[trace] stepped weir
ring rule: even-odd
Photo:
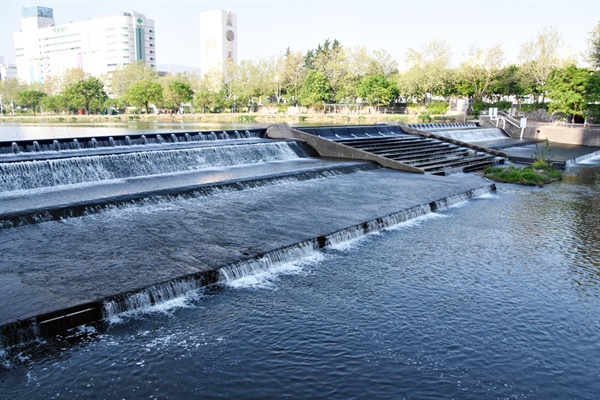
[[[20,343],[61,334],[84,324],[100,324],[123,313],[172,299],[203,287],[272,267],[276,264],[302,258],[308,254],[445,208],[495,190],[494,185],[472,174],[444,176],[448,170],[459,168],[466,172],[499,160],[502,155],[489,153],[408,132],[412,127],[379,126],[328,128],[304,128],[292,132],[285,126],[259,130],[131,135],[96,138],[0,142],[0,252],[0,302],[0,348],[9,348]]]

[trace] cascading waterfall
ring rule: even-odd
[[[208,274],[203,274],[184,279],[167,282],[155,285],[136,292],[120,296],[104,301],[103,306],[103,318],[110,321],[120,314],[148,309],[153,306],[181,297],[186,296],[191,292],[197,291],[207,285],[217,281]]]
[[[159,134],[137,135],[129,135],[110,137],[62,139],[9,142],[0,142],[0,155],[5,154],[36,153],[64,151],[108,147],[117,147],[156,144],[216,140],[242,139],[257,138],[261,137],[262,130],[253,129],[241,131],[236,130],[230,131],[223,131],[218,133],[212,132],[175,132],[165,137]]]
[[[261,254],[256,255],[227,266],[217,269],[206,270],[130,292],[111,297],[83,308],[78,312],[90,312],[105,321],[118,320],[120,315],[129,313],[144,312],[156,306],[181,298],[188,298],[206,286],[214,284],[225,284],[244,277],[271,270],[285,263],[290,263],[305,259],[321,249],[338,245],[376,231],[392,227],[399,224],[446,208],[472,198],[482,196],[494,191],[495,187],[491,185],[449,197],[380,217],[298,243]],[[38,321],[34,318],[30,320],[20,322],[0,331],[0,350],[14,345],[38,340]],[[52,320],[60,320],[61,315],[56,314]]]
[[[310,253],[318,249],[340,245],[345,242],[355,240],[368,234],[376,232],[428,214],[436,211],[440,211],[469,199],[482,196],[495,190],[495,186],[483,187],[435,201],[425,205],[417,206],[368,221],[322,236],[266,254],[253,260],[243,262],[219,269],[219,281],[226,282],[234,280],[250,275],[265,271],[280,263],[286,263],[308,257]]]
[[[278,161],[285,161],[309,157],[296,142],[267,142],[263,143],[244,144],[137,152],[131,153],[63,158],[43,160],[0,163],[0,191],[11,191],[106,180],[213,168]]]
[[[84,216],[117,209],[134,208],[145,206],[151,206],[166,203],[172,203],[177,201],[213,195],[224,192],[239,191],[274,185],[298,182],[349,174],[361,171],[366,171],[378,168],[375,164],[359,163],[357,164],[322,167],[278,176],[274,176],[208,185],[186,190],[179,190],[175,193],[171,194],[162,193],[157,195],[120,201],[112,201],[101,204],[62,208],[37,212],[29,212],[23,215],[0,219],[0,229],[6,229],[21,226]]]
[[[435,130],[435,134],[449,138],[466,142],[476,142],[481,141],[496,140],[507,139],[509,138],[503,131],[498,128],[480,128],[478,129],[452,130]]]

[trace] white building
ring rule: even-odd
[[[92,75],[97,76],[113,71],[118,67],[139,61],[152,68],[156,67],[156,54],[154,21],[137,12],[124,12],[113,16],[90,19],[83,21],[56,25],[52,8],[36,7],[22,8],[21,30],[14,33],[14,40],[18,78],[26,83],[41,82],[52,76],[60,76],[66,69],[79,68]]]
[[[230,11],[216,10],[200,13],[200,62],[201,74],[203,75],[211,71],[216,70],[224,73],[229,65],[236,64],[238,60],[237,49],[237,15]]]
[[[0,81],[5,80],[16,78],[17,78],[17,68],[15,64],[5,64],[4,61],[4,57],[0,55]]]

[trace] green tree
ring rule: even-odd
[[[7,80],[0,80],[0,100],[2,103],[2,109],[3,113],[8,113],[9,110],[14,111],[13,105],[16,103],[17,99],[18,93],[23,90],[23,86],[19,84],[18,79],[9,79]]]
[[[156,104],[161,102],[163,97],[163,88],[158,82],[144,80],[146,81],[141,81],[131,84],[123,96],[130,105],[138,107],[143,107],[149,114],[149,104],[154,103]]]
[[[175,80],[169,81],[167,85],[163,86],[163,96],[164,102],[166,107],[170,109],[177,109],[181,107],[184,103],[188,103],[192,100],[194,96],[194,92],[191,88],[191,84],[187,82],[175,78]]]
[[[330,85],[325,75],[319,71],[315,70],[309,71],[309,73],[299,93],[299,100],[304,106],[311,107],[318,107],[330,101],[332,92]]]
[[[110,82],[109,89],[109,93],[115,97],[122,97],[130,86],[135,83],[143,81],[150,81],[154,82],[158,81],[158,73],[153,68],[146,66],[142,61],[138,61],[119,68],[111,73],[107,80]]]
[[[343,101],[348,94],[347,88],[349,81],[348,70],[347,66],[346,53],[340,42],[336,39],[332,41],[326,39],[323,44],[319,44],[317,49],[309,51],[305,60],[307,67],[318,71],[326,78],[330,88],[331,94],[330,98],[336,101]]]
[[[553,111],[565,115],[570,119],[576,116],[588,117],[589,104],[600,100],[600,76],[583,68],[577,68],[574,64],[566,68],[558,69],[553,70],[549,75],[547,82],[547,92],[549,97],[552,101],[549,105],[549,111]]]
[[[46,96],[42,99],[40,104],[43,109],[47,111],[52,111],[50,112],[58,113],[62,111],[67,109],[67,102],[64,96],[60,95],[49,95],[51,96]]]
[[[298,96],[303,80],[306,75],[306,71],[303,58],[300,52],[291,53],[288,47],[282,61],[280,81],[282,94],[286,96],[290,101]]]
[[[378,106],[387,105],[398,96],[398,88],[393,84],[382,74],[375,74],[373,75],[368,75],[362,78],[357,88],[357,94],[364,99],[365,99],[367,104]]]
[[[41,101],[46,95],[44,92],[36,90],[27,90],[17,93],[17,104],[22,107],[31,108],[35,117],[36,114],[36,108],[40,106]]]
[[[426,43],[420,52],[411,48],[407,53],[405,61],[408,67],[406,71],[398,77],[398,86],[403,97],[409,99],[414,99],[418,102],[424,103],[431,96],[441,96],[446,97],[451,94],[453,87],[453,74],[450,68],[450,62],[452,55],[449,44],[444,41],[437,40]]]
[[[588,40],[588,53],[587,58],[590,65],[594,70],[600,70],[600,21],[590,33]]]
[[[68,86],[62,94],[66,100],[69,107],[73,109],[83,109],[87,114],[91,111],[98,111],[103,108],[105,102],[108,97],[104,89],[104,83],[94,76],[87,79],[79,81]]]
[[[500,45],[493,45],[486,49],[482,49],[475,46],[471,46],[467,57],[460,65],[458,74],[461,82],[458,86],[464,94],[471,94],[478,101],[482,101],[485,96],[488,95],[488,90],[495,78],[501,74],[503,66],[503,52]]]
[[[524,81],[529,83],[530,90],[534,94],[541,94],[543,103],[546,89],[546,82],[552,70],[559,67],[560,62],[559,51],[561,44],[561,36],[556,27],[545,27],[540,32],[535,39],[523,43],[520,48],[519,57],[521,64],[519,70]]]
[[[489,93],[495,95],[499,98],[508,97],[514,96],[518,98],[527,94],[519,73],[519,67],[515,65],[511,65],[501,70],[498,76],[494,79],[490,85]]]

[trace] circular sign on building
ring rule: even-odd
[[[231,30],[227,30],[226,33],[226,39],[231,42],[232,41],[235,39],[235,35],[233,31]]]

